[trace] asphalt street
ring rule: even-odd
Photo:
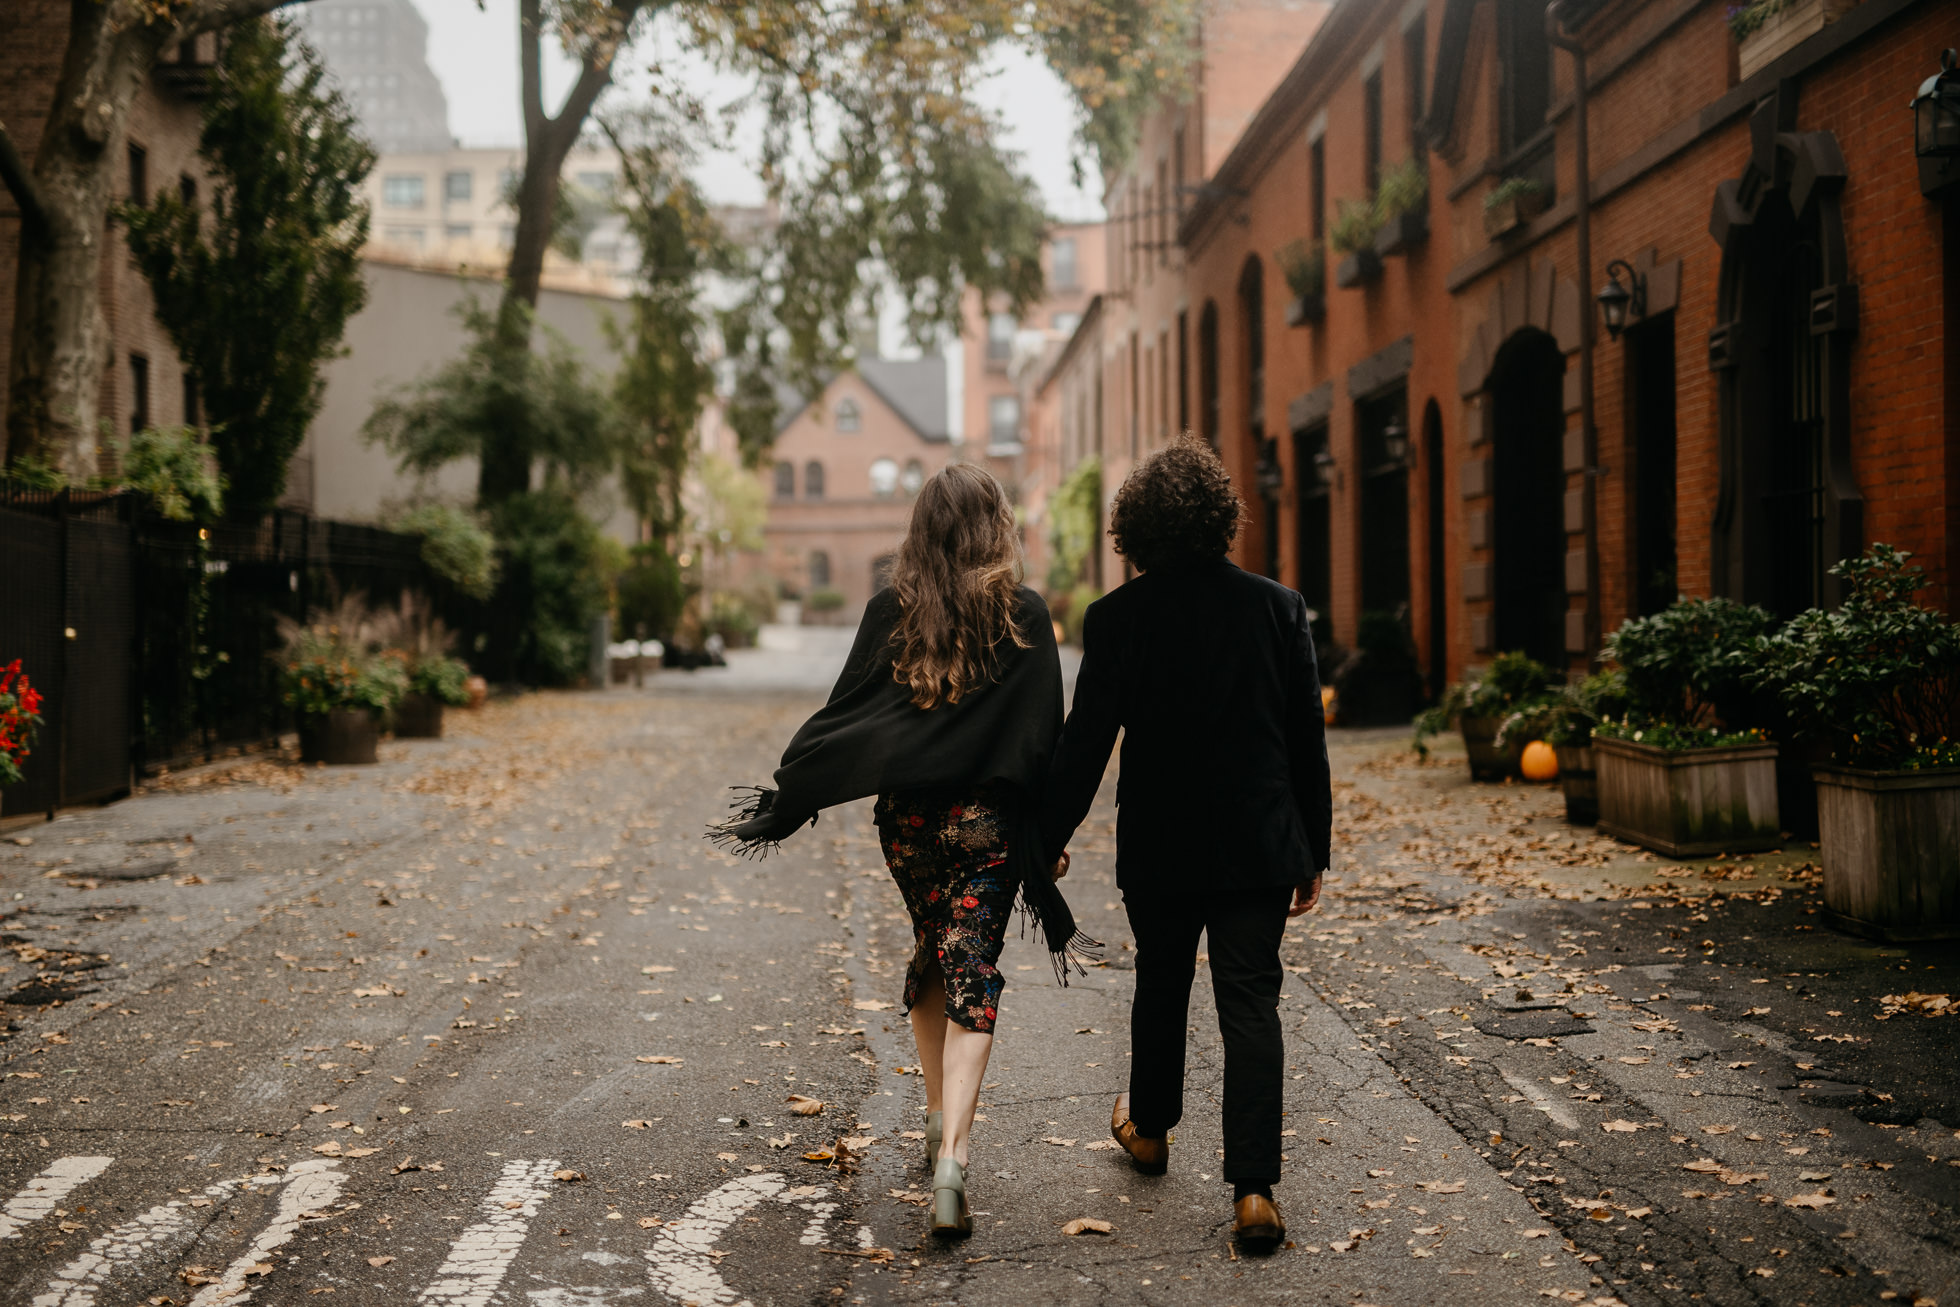
[[[1340,855],[1325,909],[1288,932],[1288,1245],[1269,1260],[1235,1255],[1218,1161],[1219,1048],[1202,977],[1194,1005],[1187,1109],[1165,1178],[1138,1177],[1107,1138],[1110,1099],[1125,1083],[1131,952],[1113,876],[1113,767],[1065,886],[1107,961],[1062,989],[1033,941],[1009,937],[1001,1026],[975,1138],[973,1239],[942,1248],[924,1237],[921,1084],[899,1002],[910,927],[877,853],[866,802],[832,814],[761,863],[731,858],[698,838],[734,783],[761,780],[842,656],[838,633],[778,642],[711,673],[657,673],[643,690],[525,696],[454,718],[445,741],[388,743],[376,767],[324,770],[265,760],[182,776],[118,805],[0,829],[0,991],[9,1021],[0,1067],[0,1300],[38,1307],[170,1303],[694,1304],[1815,1303],[1960,1301],[1953,1241],[1960,1161],[1949,1019],[1873,1011],[1882,992],[1955,988],[1950,953],[1848,942],[1817,925],[1804,848],[1742,867],[1662,867],[1555,821],[1556,798],[1526,787],[1470,787],[1448,761],[1418,767],[1392,732],[1338,734]]]

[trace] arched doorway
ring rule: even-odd
[[[1244,432],[1248,456],[1246,464],[1254,469],[1260,503],[1258,555],[1264,574],[1275,579],[1280,575],[1279,530],[1281,477],[1276,439],[1269,439],[1265,421],[1265,342],[1263,264],[1256,255],[1247,257],[1238,285],[1241,326]]]
[[[1563,517],[1563,378],[1566,360],[1553,336],[1534,327],[1515,332],[1499,349],[1486,389],[1491,406],[1493,507],[1491,512],[1493,632],[1496,651],[1521,651],[1553,668],[1562,667],[1566,658],[1564,629],[1567,604],[1564,574],[1566,539]]]
[[[1359,463],[1360,553],[1361,607],[1363,614],[1393,614],[1406,625],[1410,596],[1409,434],[1406,387],[1400,384],[1356,400]]]
[[[1719,324],[1710,337],[1710,359],[1720,378],[1720,491],[1713,526],[1713,587],[1718,593],[1762,605],[1781,616],[1840,601],[1839,587],[1828,568],[1862,549],[1862,497],[1850,472],[1849,357],[1857,300],[1850,279],[1839,200],[1845,177],[1842,155],[1829,132],[1796,133],[1786,96],[1765,101],[1750,123],[1757,147],[1742,177],[1719,186],[1711,229],[1723,251],[1718,297]]]
[[[1441,695],[1447,678],[1448,656],[1448,631],[1445,582],[1444,461],[1442,420],[1438,403],[1432,398],[1423,408],[1422,455],[1425,490],[1426,564],[1427,689],[1432,699]]]
[[[1323,467],[1329,467],[1329,422],[1323,417],[1293,431],[1296,535],[1296,586],[1310,610],[1314,639],[1322,645],[1331,640],[1331,487],[1322,474]]]
[[[1219,447],[1220,405],[1217,308],[1215,302],[1207,300],[1202,310],[1199,325],[1199,378],[1201,436],[1215,450]]]

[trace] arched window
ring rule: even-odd
[[[774,494],[779,498],[793,498],[795,493],[795,473],[793,463],[786,461],[778,461],[774,468]]]
[[[897,489],[899,476],[899,465],[891,458],[879,458],[872,463],[870,469],[871,492],[878,497],[891,497]]]
[[[861,429],[861,412],[855,400],[847,398],[840,401],[835,409],[834,420],[836,431],[843,434],[856,433]]]
[[[1200,433],[1205,441],[1216,450],[1219,444],[1220,404],[1217,307],[1213,301],[1207,301],[1201,313],[1199,328],[1199,369]]]
[[[804,496],[809,499],[822,499],[825,493],[824,470],[823,465],[819,462],[812,460],[805,465],[804,474]]]
[[[916,495],[922,487],[925,475],[921,461],[915,458],[907,461],[900,478],[900,485],[908,496]]]
[[[810,553],[808,561],[810,588],[814,591],[831,587],[831,560],[827,551],[815,550]]]

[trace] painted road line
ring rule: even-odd
[[[244,1254],[234,1260],[217,1283],[203,1285],[191,1301],[191,1307],[209,1307],[222,1301],[229,1306],[247,1301],[254,1292],[247,1277],[267,1275],[268,1256],[291,1240],[305,1218],[322,1214],[337,1199],[346,1178],[332,1159],[316,1158],[293,1164],[280,1195],[279,1205],[271,1221],[257,1236]]]
[[[655,1245],[644,1253],[649,1265],[649,1279],[655,1288],[676,1302],[702,1307],[753,1307],[722,1279],[711,1253],[715,1240],[736,1220],[762,1202],[777,1197],[785,1187],[785,1178],[779,1173],[765,1172],[729,1181],[696,1201],[682,1219],[658,1228]]]
[[[33,1298],[33,1307],[93,1307],[99,1290],[112,1277],[152,1255],[166,1253],[190,1241],[203,1218],[196,1210],[193,1199],[176,1198],[150,1209],[92,1241],[88,1250],[69,1262],[49,1282],[45,1291]],[[202,1190],[204,1205],[212,1205],[228,1196],[241,1185],[268,1187],[284,1182],[279,1175],[260,1175],[241,1180],[222,1180]]]
[[[418,1301],[428,1304],[448,1304],[454,1307],[487,1307],[526,1238],[529,1225],[561,1164],[553,1159],[530,1161],[520,1159],[507,1162],[498,1181],[480,1203],[486,1218],[464,1230],[453,1243],[435,1281],[423,1290]]]
[[[55,1161],[35,1177],[0,1209],[0,1239],[19,1239],[23,1227],[48,1215],[68,1193],[102,1173],[115,1159],[105,1156],[65,1156]]]

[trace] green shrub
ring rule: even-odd
[[[392,530],[422,536],[422,558],[432,571],[475,599],[487,599],[494,592],[497,573],[496,542],[477,514],[451,505],[431,502],[417,505],[395,516],[389,523]]]
[[[1337,216],[1328,231],[1328,241],[1332,248],[1343,254],[1352,254],[1372,249],[1375,237],[1381,225],[1373,200],[1353,201],[1345,200],[1337,201]]]
[[[805,609],[817,613],[828,613],[840,610],[845,606],[846,599],[842,592],[830,587],[812,590],[804,602]]]
[[[1064,630],[1064,637],[1067,642],[1080,645],[1082,637],[1082,628],[1087,608],[1102,596],[1102,591],[1093,585],[1085,582],[1074,587],[1066,595],[1065,614],[1062,619]]]
[[[1748,653],[1774,622],[1765,610],[1727,598],[1695,599],[1683,597],[1663,612],[1625,622],[1604,642],[1602,657],[1624,673],[1629,717],[1636,729],[1659,723],[1696,730],[1719,728],[1735,731],[1754,724],[1750,688],[1745,679]]]
[[[709,610],[703,625],[705,633],[719,634],[727,647],[745,647],[753,644],[759,629],[759,622],[748,602],[742,594],[726,591],[716,591],[710,599]]]
[[[199,433],[188,426],[145,429],[132,434],[121,450],[121,475],[116,479],[121,485],[148,498],[161,516],[174,521],[214,521],[222,514],[225,483],[210,450],[200,440]]]
[[[417,659],[409,673],[408,692],[426,695],[450,706],[463,706],[471,700],[466,685],[470,672],[468,665],[458,659],[444,655]]]
[[[1374,212],[1379,225],[1402,215],[1422,210],[1427,203],[1429,182],[1426,168],[1421,157],[1413,155],[1402,163],[1391,167],[1381,175],[1375,195]]]
[[[1376,610],[1363,613],[1358,624],[1354,648],[1324,679],[1336,689],[1340,718],[1344,725],[1389,725],[1407,721],[1423,697],[1418,654],[1406,620],[1400,613]]]
[[[1540,182],[1529,177],[1515,176],[1503,180],[1484,196],[1483,207],[1488,212],[1512,201],[1529,202],[1546,194],[1546,187]]]
[[[1883,769],[1960,765],[1960,721],[1960,629],[1944,615],[1919,605],[1916,595],[1927,584],[1921,568],[1909,564],[1910,554],[1887,544],[1874,544],[1859,558],[1838,563],[1830,571],[1847,582],[1847,595],[1837,611],[1811,609],[1797,615],[1781,630],[1736,653],[1733,662],[1749,685],[1775,695],[1804,735],[1828,741],[1833,757],[1850,765]]]
[[[1485,718],[1505,718],[1528,707],[1538,708],[1549,698],[1548,692],[1561,680],[1556,672],[1523,653],[1514,651],[1497,654],[1481,679],[1449,685],[1438,703],[1416,717],[1413,745],[1418,753],[1427,756],[1426,740],[1447,730],[1462,717]]]
[[[398,651],[377,654],[367,650],[334,629],[318,626],[292,627],[280,657],[282,700],[301,714],[322,714],[337,710],[384,711],[394,706],[410,688],[406,660]]]
[[[600,534],[568,491],[550,488],[511,497],[493,510],[491,520],[498,547],[501,576],[489,613],[490,638],[484,651],[509,678],[533,684],[568,684],[584,673],[592,618],[604,610],[607,597],[599,575]]]
[[[1289,290],[1296,298],[1309,299],[1321,296],[1325,291],[1325,251],[1318,242],[1309,245],[1306,241],[1297,239],[1285,244],[1275,251],[1274,258],[1281,270]]]
[[[1600,723],[1626,714],[1629,703],[1623,674],[1615,669],[1593,673],[1579,682],[1562,686],[1548,697],[1530,700],[1504,720],[1493,743],[1502,749],[1515,739],[1541,739],[1558,747],[1585,747]]]
[[[679,564],[661,544],[650,543],[633,547],[630,564],[617,574],[615,588],[618,621],[617,630],[620,638],[649,638],[671,643],[688,595]]]
[[[1065,593],[1083,580],[1087,564],[1098,545],[1097,529],[1101,519],[1102,493],[1102,470],[1100,460],[1092,457],[1083,460],[1065,476],[1047,502],[1051,559],[1046,585],[1051,596]]]

